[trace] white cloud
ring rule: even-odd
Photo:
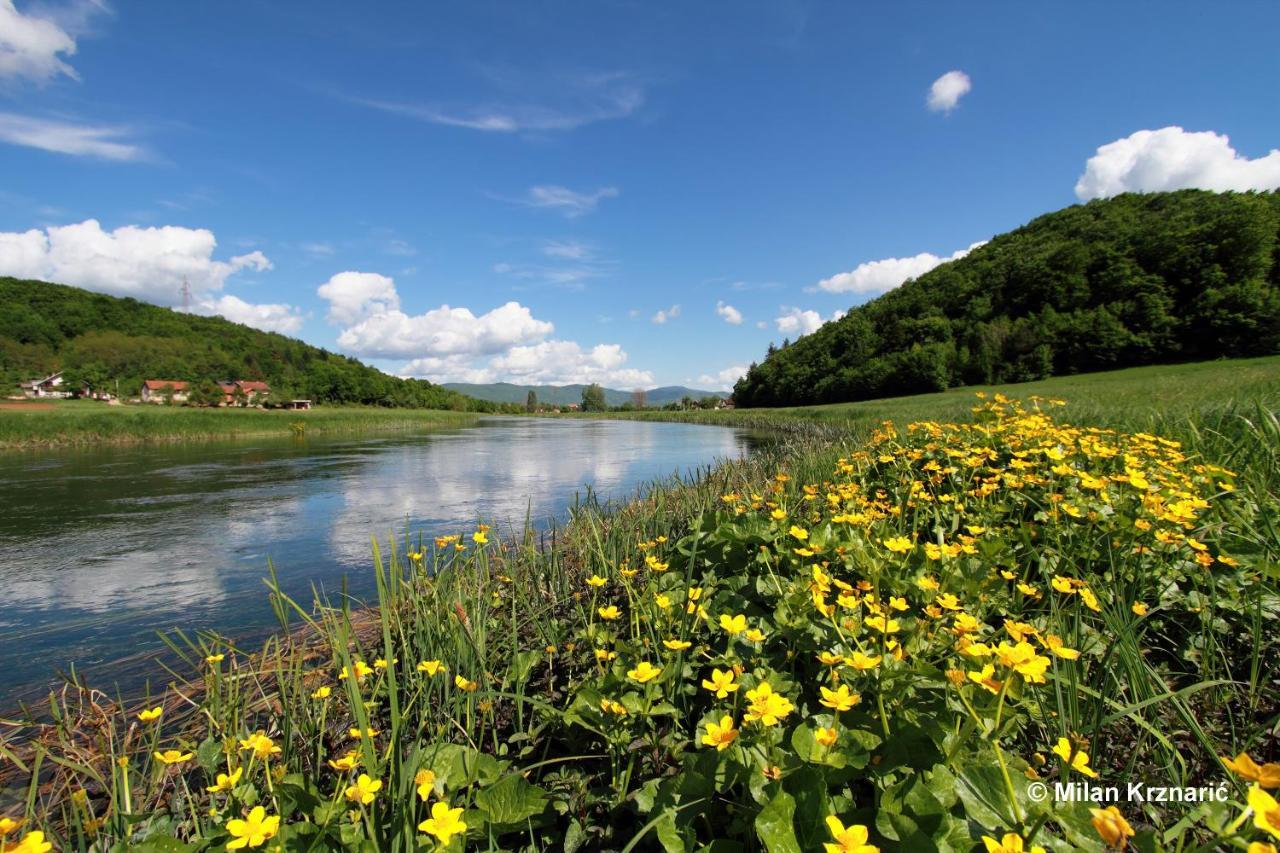
[[[575,218],[594,211],[602,199],[617,197],[620,190],[611,186],[602,187],[592,192],[580,192],[558,185],[536,185],[529,188],[524,196],[517,198],[494,197],[505,201],[538,209],[548,209],[560,212],[568,218]]]
[[[731,305],[727,304],[722,301],[718,301],[716,307],[716,313],[727,323],[731,325],[740,325],[743,321],[743,317],[740,311]]]
[[[1095,155],[1088,160],[1084,171],[1075,186],[1075,193],[1080,200],[1108,197],[1127,192],[1148,192],[1195,188],[1218,191],[1272,190],[1280,186],[1280,150],[1273,149],[1263,157],[1249,159],[1232,148],[1228,137],[1211,131],[1189,132],[1176,125],[1155,130],[1140,130],[1125,138],[1100,146]]]
[[[478,317],[465,307],[453,308],[446,304],[418,315],[408,315],[395,308],[370,315],[340,332],[338,343],[346,350],[362,356],[418,358],[457,355],[488,355],[506,351],[513,347],[541,340],[555,329],[552,323],[535,319],[528,308],[513,300]]]
[[[625,72],[592,72],[568,74],[548,74],[490,68],[483,70],[488,80],[502,95],[494,102],[468,105],[419,103],[377,98],[351,100],[368,107],[431,123],[486,132],[502,133],[567,131],[596,122],[627,118],[643,105],[645,98],[643,84]]]
[[[0,79],[24,78],[38,82],[43,82],[59,76],[79,79],[74,69],[61,59],[60,55],[70,56],[76,52],[75,39],[54,21],[44,17],[25,15],[17,10],[12,0],[0,0]]]
[[[651,322],[655,324],[661,325],[679,317],[681,312],[680,304],[676,304],[667,309],[662,309],[656,312],[651,318]]]
[[[293,333],[300,329],[303,319],[294,307],[286,304],[253,304],[232,295],[218,295],[229,277],[244,270],[263,272],[272,269],[272,263],[260,250],[233,257],[226,262],[212,258],[217,243],[212,231],[174,226],[152,227],[125,226],[106,232],[95,219],[77,224],[18,232],[0,232],[0,275],[47,280],[119,296],[128,296],[164,306],[182,305],[184,281],[191,291],[193,313],[222,315],[227,319],[266,330]]]
[[[0,140],[6,143],[76,156],[85,156],[118,161],[133,161],[146,159],[150,154],[143,146],[127,141],[130,129],[116,126],[80,124],[63,120],[39,118],[0,111]]]
[[[701,374],[696,381],[699,387],[708,390],[730,390],[739,379],[747,373],[748,367],[744,365],[734,365],[712,374]]]
[[[549,340],[534,344],[514,347],[479,364],[467,355],[431,356],[414,359],[404,366],[402,373],[439,382],[463,382],[486,383],[505,381],[521,384],[584,384],[596,382],[606,386],[623,388],[654,387],[653,375],[648,371],[626,367],[627,353],[617,344],[599,344],[586,351],[575,341]]]
[[[294,334],[302,327],[304,317],[292,306],[287,304],[251,304],[229,293],[214,301],[197,306],[197,313],[207,313],[219,315],[229,320],[266,331],[277,332],[290,335]]]
[[[961,70],[953,70],[945,73],[932,83],[927,100],[928,107],[931,111],[948,113],[958,105],[960,99],[971,90],[972,86],[969,76]]]
[[[789,336],[794,334],[800,336],[811,333],[819,328],[825,322],[817,311],[811,310],[803,310],[799,308],[783,306],[781,309],[783,313],[774,320],[779,332]]]
[[[568,260],[589,260],[593,255],[593,251],[589,246],[575,241],[548,241],[542,247],[543,254],[549,257]]]
[[[962,258],[986,242],[980,241],[943,258],[927,252],[904,258],[889,258],[862,263],[852,270],[834,275],[818,282],[817,288],[830,293],[853,293],[863,295],[879,294],[897,287],[907,280],[916,278],[943,263]]]
[[[400,306],[399,297],[392,279],[376,273],[345,271],[334,275],[317,289],[317,295],[329,302],[328,321],[336,324],[351,325],[372,315],[398,310]]]

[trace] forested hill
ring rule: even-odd
[[[273,399],[308,398],[321,403],[356,403],[387,406],[489,411],[496,407],[425,381],[397,378],[351,359],[279,334],[264,332],[220,318],[188,314],[126,298],[117,298],[62,285],[0,277],[0,377],[7,395],[19,381],[61,370],[74,385],[82,381],[114,391],[118,379],[121,395],[137,395],[143,379],[213,380],[238,379],[265,380],[271,384]]]
[[[1075,206],[1041,217],[860,307],[793,343],[771,352],[734,387],[738,406],[773,406],[849,401],[940,390],[957,385],[1024,381],[1058,375],[1157,363],[1280,353],[1280,193],[1217,193],[1189,190],[1170,193],[1129,194]]]

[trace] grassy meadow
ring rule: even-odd
[[[764,411],[661,413],[661,417],[775,430],[776,444],[688,480],[656,483],[626,506],[579,505],[551,542],[483,528],[438,532],[373,547],[379,601],[293,601],[273,590],[282,633],[261,649],[241,649],[216,636],[172,638],[185,660],[164,694],[127,700],[73,686],[0,729],[0,828],[9,842],[71,850],[580,850],[755,851],[1217,849],[1263,851],[1280,838],[1280,755],[1273,732],[1280,719],[1277,564],[1280,557],[1280,358],[1126,371],[845,406]],[[1180,789],[1178,800],[1083,802],[1039,795],[1057,785],[1134,783]]]
[[[477,419],[475,414],[437,410],[395,409],[355,406],[318,407],[309,411],[294,411],[245,408],[202,408],[139,404],[113,406],[90,400],[56,400],[6,404],[0,407],[0,450],[25,448],[156,441],[198,440],[252,436],[375,431],[402,431],[467,425]]]

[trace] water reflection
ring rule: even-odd
[[[369,540],[407,531],[434,533],[465,530],[478,519],[520,526],[527,514],[540,523],[562,514],[575,495],[589,485],[605,498],[624,498],[642,483],[743,453],[749,439],[731,430],[687,425],[625,422],[490,419],[473,428],[408,437],[294,441],[284,440],[99,449],[0,458],[0,580],[7,594],[0,615],[0,706],[48,681],[54,670],[74,663],[98,680],[125,676],[120,658],[160,648],[156,630],[213,628],[235,636],[256,636],[269,628],[273,619],[261,587],[270,557],[287,591],[309,602],[312,584],[334,591],[345,574],[355,594],[369,593]]]

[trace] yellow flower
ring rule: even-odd
[[[1023,838],[1015,833],[1007,833],[998,841],[992,837],[983,835],[982,839],[987,853],[1044,853],[1044,848],[1039,846],[1032,846],[1028,852]]]
[[[1140,617],[1146,616],[1149,611],[1148,605],[1142,602],[1134,602],[1131,606],[1131,611],[1136,615]]]
[[[605,620],[610,621],[618,619],[621,615],[618,607],[614,605],[608,605],[610,606],[599,607],[597,610],[598,615]]]
[[[970,671],[968,674],[968,679],[980,685],[993,694],[998,694],[1002,687],[1002,683],[994,678],[994,674],[995,670],[993,664],[987,664],[979,671]]]
[[[793,525],[792,525],[789,531],[790,536],[803,541],[808,539],[809,535],[808,531],[803,528]]]
[[[218,773],[216,777],[215,784],[206,788],[206,791],[211,793],[226,792],[230,792],[239,782],[243,773],[243,768],[238,768],[230,774]]]
[[[310,694],[312,699],[322,700],[328,698],[331,694],[331,688],[328,686],[321,686]]]
[[[897,633],[900,629],[900,623],[894,619],[887,619],[883,616],[869,616],[864,620],[866,625],[885,634],[890,634]]]
[[[1246,753],[1242,752],[1234,760],[1225,757],[1221,759],[1226,767],[1247,781],[1254,782],[1267,789],[1280,787],[1280,764],[1270,763],[1259,765]]]
[[[180,764],[189,761],[194,757],[194,753],[184,753],[179,750],[174,749],[170,749],[162,752],[158,751],[153,753],[154,758],[166,765]]]
[[[228,850],[259,847],[278,833],[280,819],[278,815],[266,816],[264,806],[255,806],[246,819],[231,819],[225,826],[234,839],[226,844]]]
[[[862,671],[873,669],[879,665],[882,659],[881,656],[870,656],[860,651],[855,651],[845,659],[845,663],[857,670]]]
[[[433,791],[436,779],[436,774],[431,769],[421,769],[415,774],[414,781],[419,798],[424,802],[428,801]]]
[[[665,610],[671,607],[672,603],[670,598],[668,595],[660,593],[655,593],[655,603],[660,609]]]
[[[347,787],[344,793],[345,798],[349,801],[365,805],[372,803],[383,786],[382,780],[373,780],[366,774],[361,773],[351,786]]]
[[[1250,843],[1247,849],[1246,853],[1277,853],[1277,849],[1275,845],[1268,843],[1254,841]]]
[[[1087,587],[1082,587],[1079,591],[1080,598],[1087,607],[1095,612],[1101,612],[1101,608],[1095,595],[1091,589]]]
[[[755,689],[747,691],[746,696],[750,703],[743,720],[749,722],[758,721],[767,727],[775,725],[794,710],[794,706],[785,696],[775,693],[768,681],[763,681]]]
[[[354,740],[358,740],[366,737],[371,738],[376,737],[381,731],[371,727],[363,730],[357,727],[351,727],[348,733],[349,737]]]
[[[1110,806],[1104,809],[1090,808],[1092,818],[1091,823],[1107,846],[1119,849],[1125,847],[1128,838],[1134,836],[1134,831],[1115,806]]]
[[[734,681],[735,676],[732,670],[723,671],[717,668],[712,670],[710,679],[704,679],[700,685],[705,689],[714,692],[717,698],[722,699],[726,698],[730,693],[738,691],[741,685]]]
[[[439,673],[448,670],[439,660],[425,660],[418,663],[416,667],[416,671],[427,674],[429,676],[433,677]]]
[[[625,716],[628,712],[625,706],[614,700],[607,698],[602,698],[600,705],[603,712],[613,714],[617,716]]]
[[[643,684],[649,682],[661,674],[662,670],[660,667],[656,667],[646,661],[642,661],[627,673],[628,677],[637,682]]]
[[[327,761],[328,765],[336,771],[343,772],[349,772],[359,766],[360,759],[355,751],[348,751],[347,753],[335,760],[332,759]]]
[[[955,611],[961,608],[959,601],[954,594],[948,593],[937,596],[935,600],[938,605],[945,609]]]
[[[744,634],[745,639],[753,643],[762,643],[766,637],[765,633],[759,629],[753,628],[746,631]]]
[[[776,521],[780,521],[786,518],[786,511],[780,508],[775,508],[770,514],[771,518]]]
[[[0,848],[8,853],[46,853],[52,849],[52,843],[45,841],[43,832],[37,830],[26,834],[17,845],[13,847],[6,845]]]
[[[747,621],[745,615],[741,614],[733,616],[726,614],[721,614],[719,621],[720,627],[725,631],[731,635],[736,635],[743,632],[747,627]]]
[[[1067,762],[1072,769],[1090,778],[1097,778],[1098,774],[1089,765],[1089,757],[1086,752],[1073,750],[1071,742],[1066,737],[1061,737],[1052,749],[1053,752]]]
[[[266,759],[281,752],[281,748],[275,745],[272,739],[259,732],[246,739],[240,740],[240,750],[251,750],[257,759]]]
[[[672,639],[668,639],[663,641],[664,646],[669,649],[675,651],[681,651],[691,647],[691,642],[684,640]]]
[[[7,816],[0,816],[0,836],[8,835],[13,832],[21,826],[23,822],[22,820],[16,820]]]
[[[220,663],[225,658],[225,654],[221,653],[206,656],[205,661],[212,665]]]
[[[824,651],[817,655],[817,660],[825,666],[837,666],[845,659],[839,654],[834,652]]]
[[[1050,651],[1052,655],[1068,660],[1077,660],[1080,656],[1080,651],[1066,647],[1061,639],[1055,635],[1051,634],[1046,634],[1043,639],[1043,643],[1046,649]]]
[[[908,610],[908,604],[905,598],[891,596],[889,600],[889,607],[894,610],[903,611]]]
[[[825,687],[820,688],[821,697],[820,704],[833,710],[838,713],[850,710],[860,702],[860,694],[850,691],[848,685],[842,684],[835,690]]]
[[[820,727],[814,732],[815,740],[822,746],[828,748],[835,744],[838,734],[835,728],[829,727]]]
[[[882,540],[882,544],[885,548],[894,553],[905,553],[911,550],[913,545],[910,539],[904,536],[899,536]]]
[[[730,746],[740,733],[734,726],[734,722],[732,716],[724,715],[719,723],[707,722],[706,733],[702,739],[702,743],[707,746],[714,746],[718,751],[722,751]]]
[[[454,835],[465,833],[469,826],[460,818],[464,810],[462,807],[450,808],[446,802],[436,802],[431,809],[431,817],[420,823],[417,827],[419,831],[433,836],[443,845],[447,845]]]
[[[361,681],[375,670],[369,666],[364,661],[358,660],[353,663],[356,680]],[[349,677],[348,668],[343,666],[338,676],[338,680],[344,680]]]
[[[879,847],[868,844],[869,834],[867,827],[857,824],[846,827],[836,816],[827,816],[826,824],[835,843],[824,843],[825,853],[879,853]]]
[[[598,588],[603,587],[607,582],[606,578],[594,574],[586,580],[587,584],[593,587]]]
[[[939,582],[931,576],[923,576],[916,581],[917,586],[921,589],[927,591],[933,591],[939,588]]]
[[[1000,663],[1006,667],[1012,669],[1029,682],[1034,683],[1045,683],[1045,673],[1049,665],[1049,659],[1036,653],[1035,648],[1023,640],[1012,646],[1007,643],[1000,643],[995,650]]]
[[[388,663],[385,659],[379,658],[375,660],[373,665],[376,670],[384,670],[388,668]],[[393,665],[398,662],[398,659],[394,659],[391,663]]]
[[[143,722],[152,722],[161,718],[163,714],[163,709],[160,705],[149,709],[145,709],[137,714],[137,719]]]
[[[607,662],[617,658],[617,653],[606,649],[597,649],[593,651],[598,662]]]
[[[1072,594],[1075,590],[1075,585],[1072,578],[1061,576],[1056,576],[1051,580],[1051,585],[1054,590],[1066,594]]]
[[[486,532],[478,530],[472,534],[472,540],[477,544],[483,545],[488,542]]]
[[[460,675],[455,675],[454,682],[457,688],[466,692],[473,692],[477,690],[478,686],[478,682],[473,680],[469,680]]]

